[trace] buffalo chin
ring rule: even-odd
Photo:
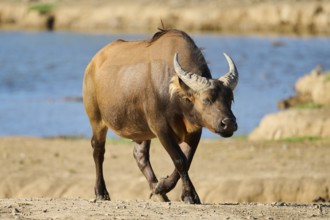
[[[221,137],[228,138],[232,136],[233,136],[234,132],[235,131],[225,131],[221,130],[209,129],[211,131],[214,133],[215,133],[221,136]]]
[[[219,132],[218,134],[223,137],[226,138],[228,138],[232,136],[233,134],[233,132]]]

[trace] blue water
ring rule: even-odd
[[[11,135],[55,136],[63,135],[74,136],[91,136],[91,130],[81,102],[67,101],[67,98],[80,97],[84,68],[94,54],[105,45],[115,39],[139,39],[150,38],[150,35],[108,35],[55,32],[0,32],[0,136]],[[235,93],[235,102],[232,109],[238,120],[239,129],[237,134],[247,134],[256,127],[263,116],[268,113],[277,111],[277,101],[290,95],[294,94],[293,85],[296,80],[319,64],[323,65],[325,69],[330,69],[330,38],[316,37],[301,38],[281,37],[257,37],[206,35],[192,35],[196,43],[204,49],[204,53],[215,79],[229,70],[222,53],[227,52],[235,61],[240,73],[240,81]],[[217,137],[205,130],[204,137]],[[274,46],[275,41],[279,46]]]

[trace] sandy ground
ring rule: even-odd
[[[0,218],[13,219],[187,219],[191,220],[204,219],[265,219],[269,220],[274,219],[330,219],[330,205],[322,204],[298,204],[276,203],[270,204],[248,203],[229,203],[215,204],[193,205],[188,205],[176,202],[166,203],[160,203],[144,201],[124,201],[96,202],[80,199],[8,199],[6,200],[0,199]]]
[[[106,181],[112,202],[94,202],[93,188],[95,177],[94,164],[89,139],[59,138],[1,137],[0,143],[0,219],[14,218],[19,219],[107,219],[111,218],[130,219],[247,219],[323,219],[330,218],[330,175],[330,140],[307,142],[254,142],[234,139],[218,140],[203,140],[197,152],[190,171],[191,178],[204,205],[187,205],[179,201],[181,183],[168,195],[172,203],[160,203],[149,200],[149,189],[145,179],[137,167],[132,154],[132,143],[124,140],[109,139],[107,143],[104,167]],[[157,141],[153,141],[151,151],[151,161],[158,177],[164,177],[172,172],[173,166],[167,154]],[[320,198],[321,203],[313,203],[314,199]]]

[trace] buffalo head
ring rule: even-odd
[[[177,52],[174,56],[174,69],[179,79],[179,85],[181,92],[180,92],[185,101],[185,109],[184,114],[189,120],[199,125],[199,126],[208,128],[212,132],[219,134],[224,137],[230,137],[237,129],[236,119],[231,109],[231,106],[234,99],[233,92],[238,82],[238,71],[232,59],[228,55],[224,53],[224,55],[229,65],[229,72],[218,79],[210,79],[184,70],[179,63]]]

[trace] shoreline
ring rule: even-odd
[[[86,0],[78,5],[69,0],[54,0],[47,3],[54,6],[46,12],[39,9],[31,10],[31,7],[38,5],[24,1],[13,2],[7,1],[0,3],[0,29],[13,28],[23,30],[28,29],[82,32],[113,33],[155,33],[163,21],[166,28],[176,28],[195,33],[208,33],[236,35],[266,35],[321,36],[330,36],[329,26],[330,22],[330,2],[322,1],[301,1],[293,0],[286,2],[269,0],[262,2],[252,0],[248,3],[237,0],[230,3],[224,1],[208,0],[204,4],[188,1],[186,5],[170,2],[155,2],[148,0],[135,2],[130,0],[122,1],[113,0],[109,1],[100,0],[97,4]]]

